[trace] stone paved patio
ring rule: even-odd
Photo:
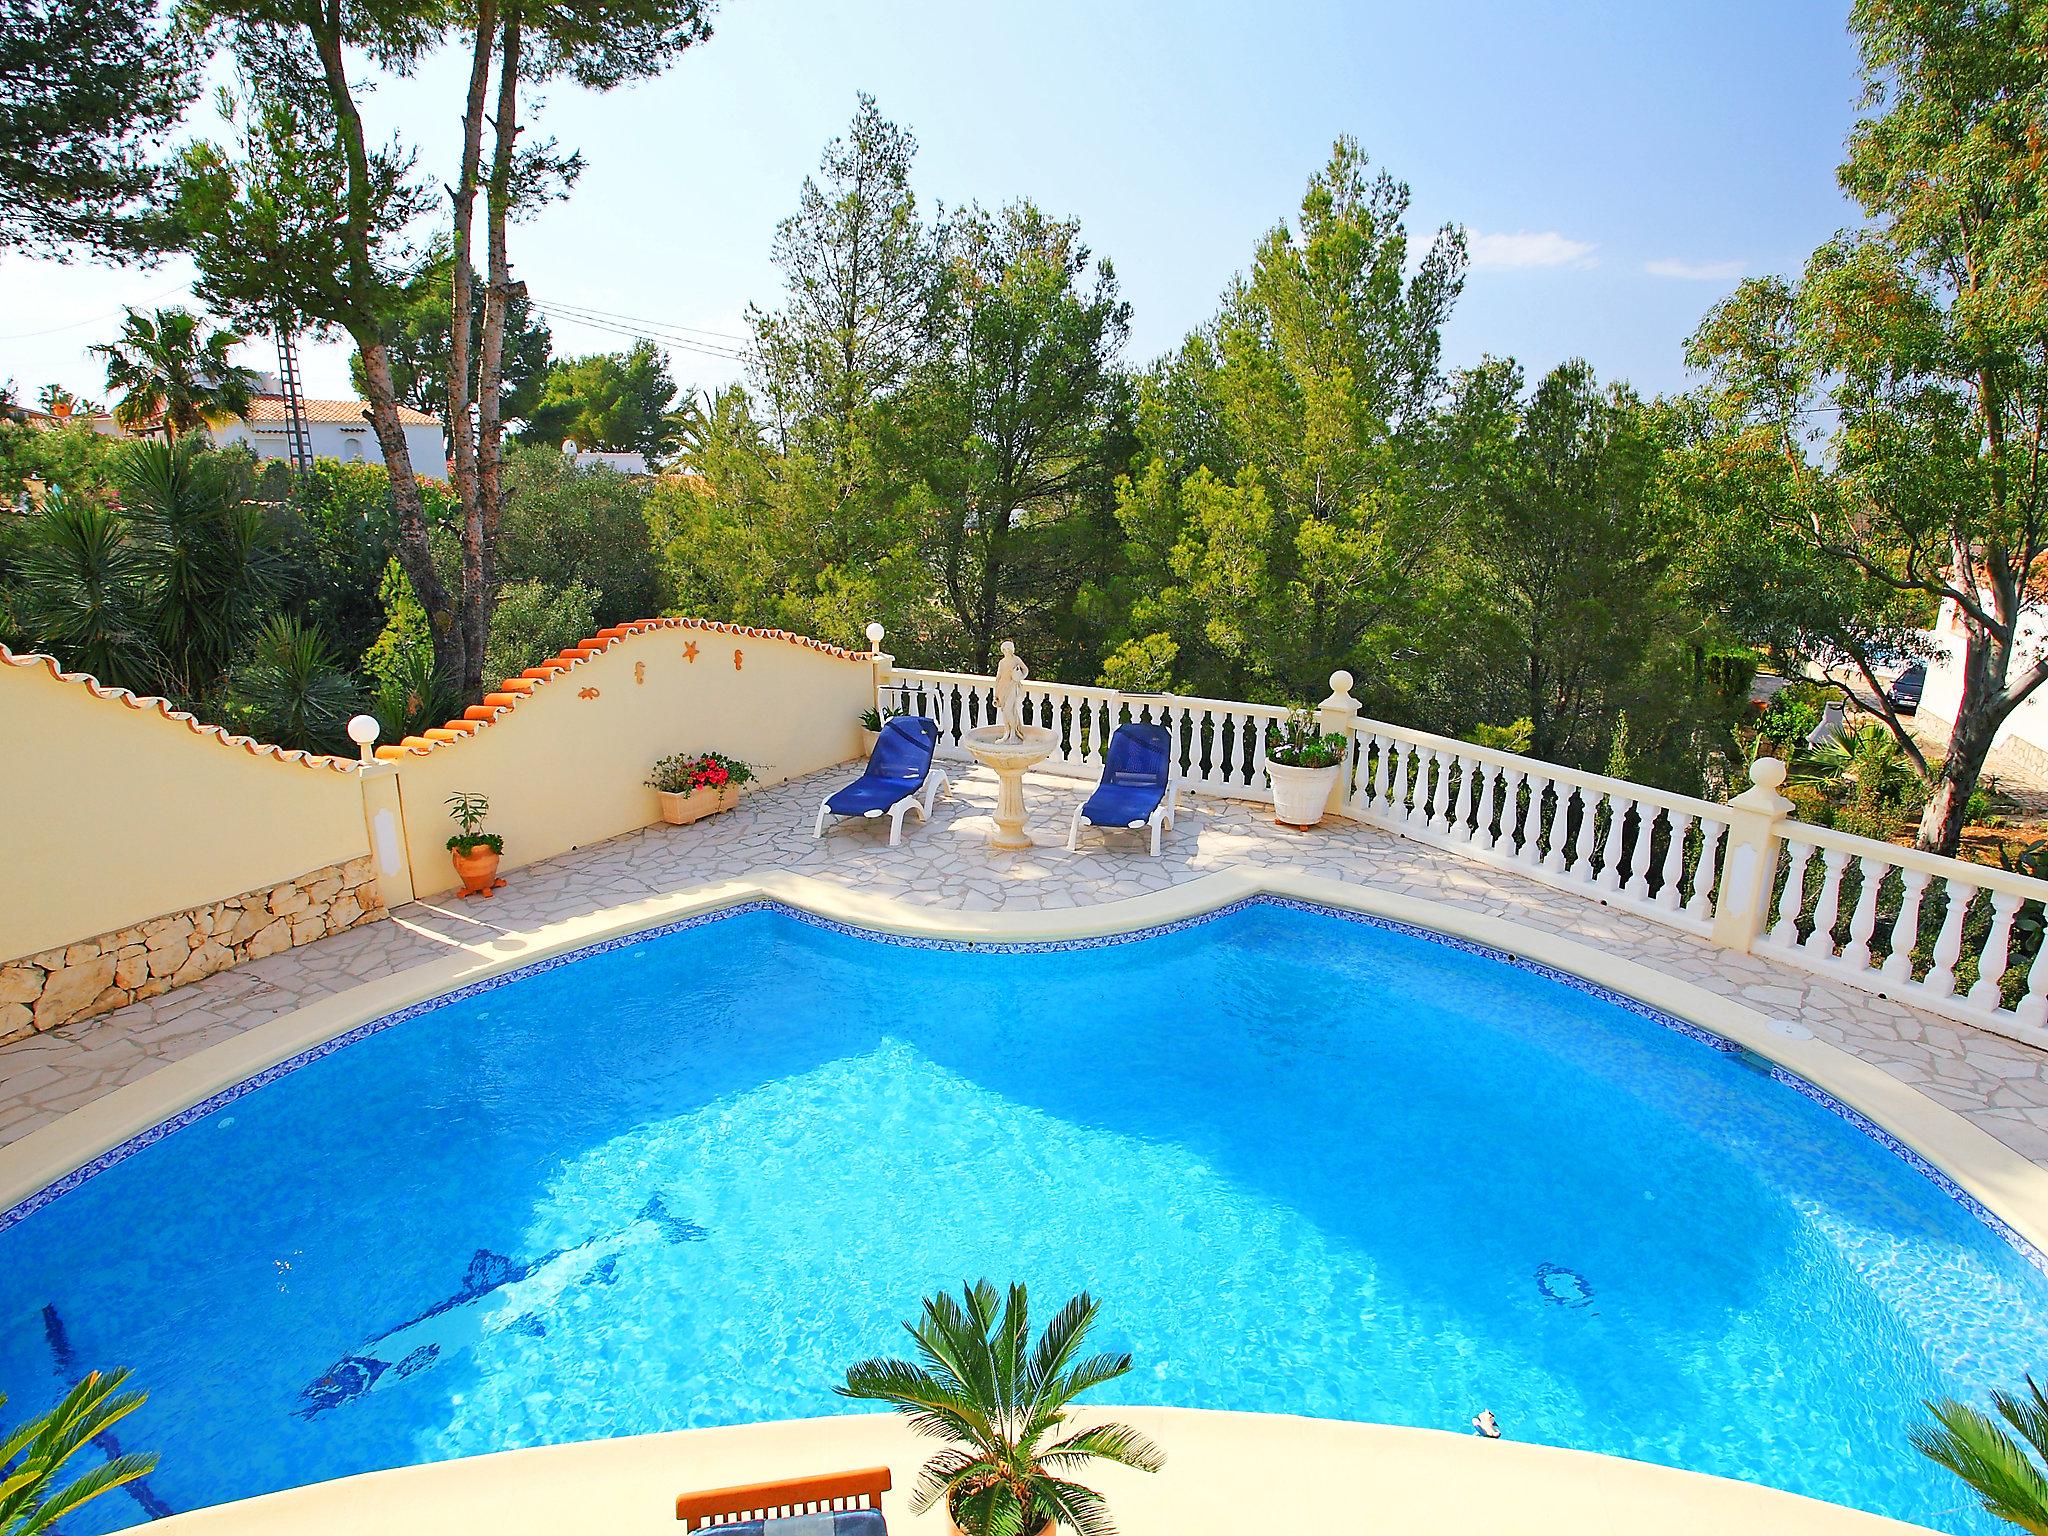
[[[1807,1026],[1956,1110],[2037,1164],[2048,1167],[2048,1054],[1751,956],[1730,954],[1640,918],[1374,830],[1339,821],[1305,835],[1283,831],[1251,804],[1184,798],[1178,827],[1158,860],[1146,856],[1137,834],[1091,839],[1074,855],[1057,846],[998,856],[983,849],[996,788],[992,777],[963,765],[928,827],[909,819],[900,848],[886,847],[886,824],[847,824],[814,842],[810,831],[819,799],[847,775],[843,769],[755,794],[733,812],[687,828],[656,827],[512,872],[509,886],[489,903],[414,902],[378,922],[228,971],[162,997],[0,1047],[0,1145],[151,1071],[325,995],[419,964],[465,943],[712,881],[778,868],[919,905],[958,910],[1042,910],[1115,901],[1234,867],[1284,865],[1334,879],[1466,908],[1594,944]],[[1035,828],[1044,839],[1063,829],[1084,787],[1070,780],[1033,775],[1028,790]]]

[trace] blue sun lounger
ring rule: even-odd
[[[1075,850],[1082,821],[1104,829],[1150,830],[1150,853],[1156,857],[1160,851],[1162,829],[1173,824],[1177,808],[1178,785],[1173,770],[1171,736],[1165,727],[1157,724],[1129,723],[1116,727],[1108,744],[1104,771],[1098,788],[1074,813],[1067,842],[1068,851]]]
[[[813,837],[823,836],[827,816],[871,818],[890,817],[890,846],[899,844],[904,813],[915,808],[922,820],[928,820],[936,795],[949,784],[948,776],[932,762],[940,734],[937,723],[928,717],[900,716],[885,721],[862,776],[827,798],[820,807]]]

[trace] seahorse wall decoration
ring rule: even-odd
[[[644,685],[646,674],[646,662],[642,660],[635,663],[635,677],[636,685]]]
[[[733,663],[736,671],[742,669],[743,665],[743,651],[736,648],[733,654]]]

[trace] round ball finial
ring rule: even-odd
[[[346,731],[350,739],[360,747],[365,761],[370,757],[371,751],[381,732],[380,722],[373,716],[368,714],[357,714],[347,722]]]
[[[1788,764],[1775,757],[1765,756],[1757,758],[1751,765],[1749,772],[1753,785],[1776,792],[1784,782],[1788,773]]]
[[[1346,670],[1340,669],[1333,672],[1329,678],[1329,684],[1334,694],[1348,694],[1354,682],[1353,674]]]
[[[865,628],[865,634],[871,649],[879,649],[885,633],[884,626],[878,621],[870,621]]]

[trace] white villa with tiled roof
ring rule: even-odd
[[[303,404],[312,457],[350,461],[381,462],[380,452],[362,400],[305,399]],[[216,444],[247,443],[260,459],[288,459],[289,441],[284,398],[276,394],[257,395],[245,417],[208,429]],[[448,452],[441,422],[430,414],[402,406],[398,408],[415,472],[439,479],[445,473]]]

